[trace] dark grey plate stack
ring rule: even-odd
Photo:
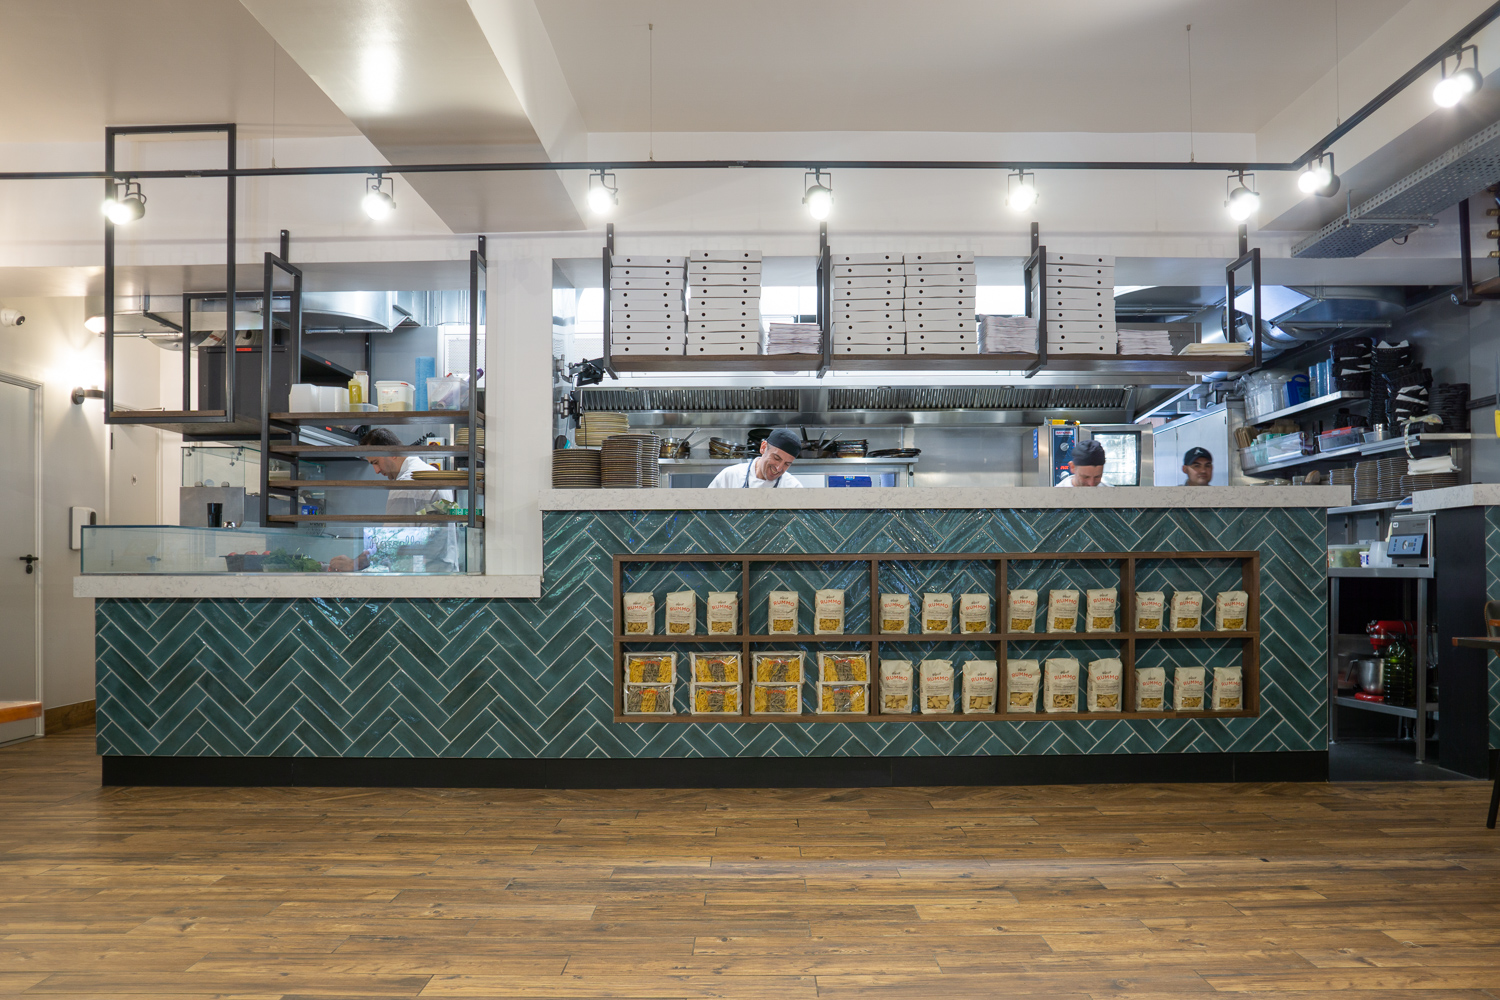
[[[587,448],[554,449],[552,467],[552,488],[557,489],[601,489],[601,454],[599,449]]]
[[[1402,479],[1407,478],[1407,458],[1403,455],[1379,459],[1376,463],[1376,502],[1388,502],[1402,499],[1406,494],[1403,489]]]
[[[660,439],[656,434],[622,434],[605,438],[601,452],[602,487],[608,489],[654,488],[660,485],[659,461]]]

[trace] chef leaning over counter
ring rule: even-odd
[[[1107,487],[1111,485],[1103,481],[1106,458],[1104,447],[1098,442],[1091,440],[1080,443],[1074,448],[1070,465],[1071,475],[1064,477],[1055,487]]]
[[[787,471],[800,454],[802,440],[790,430],[778,427],[761,444],[759,457],[748,463],[726,467],[710,483],[708,488],[800,488],[804,485]]]

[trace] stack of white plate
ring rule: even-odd
[[[569,448],[554,450],[552,468],[552,488],[557,489],[601,489],[601,452],[592,448]]]
[[[905,349],[907,354],[954,355],[976,355],[979,348],[974,296],[976,284],[974,255],[966,251],[943,251],[928,253],[907,253],[904,258],[905,289],[904,294]]]
[[[610,311],[610,354],[619,357],[670,355],[682,355],[685,349],[687,320],[685,303],[686,259],[680,256],[657,256],[615,255],[611,257],[609,299]]]
[[[577,440],[580,447],[595,448],[600,447],[605,439],[611,436],[628,433],[628,418],[625,413],[615,412],[585,412],[580,415]]]
[[[689,256],[688,281],[689,289],[687,351],[688,356],[755,355],[761,353],[760,291],[763,254],[759,250],[739,251],[692,250]]]

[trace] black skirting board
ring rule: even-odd
[[[1208,782],[1328,781],[1329,768],[1327,751],[1208,753],[869,758],[843,757],[580,759],[193,757],[103,756],[103,785],[209,786],[438,787],[596,789],[623,788],[798,788]]]

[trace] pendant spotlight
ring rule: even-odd
[[[1244,221],[1258,210],[1260,202],[1259,194],[1250,186],[1254,184],[1254,174],[1248,175],[1241,171],[1230,176],[1229,180],[1238,180],[1238,185],[1228,192],[1225,204],[1231,217],[1237,221]]]
[[[1454,71],[1451,75],[1447,72],[1446,57],[1440,62],[1440,81],[1434,86],[1433,95],[1434,102],[1441,107],[1448,108],[1454,107],[1470,94],[1478,91],[1483,86],[1483,80],[1477,68],[1477,46],[1469,45],[1461,48],[1456,56]],[[1463,66],[1465,51],[1472,51],[1473,55],[1468,66]]]
[[[614,174],[599,170],[589,175],[589,189],[587,195],[587,202],[590,209],[595,215],[608,216],[618,204],[618,190]]]
[[[390,179],[390,192],[385,191],[386,178],[380,174],[373,174],[366,179],[366,192],[362,200],[362,207],[367,216],[374,220],[382,220],[390,216],[396,209],[394,198],[394,178]]]
[[[833,199],[831,175],[826,175],[819,168],[805,173],[804,182],[806,186],[803,201],[813,219],[821,222],[827,219],[831,213]],[[810,177],[812,184],[807,184]]]
[[[1007,192],[1004,204],[1011,210],[1018,213],[1027,211],[1036,204],[1038,196],[1035,184],[1035,174],[1023,170],[1019,170],[1007,175]]]
[[[1338,192],[1341,182],[1334,170],[1334,155],[1330,152],[1320,155],[1298,176],[1298,187],[1305,194],[1315,194],[1323,198],[1331,197]]]
[[[115,186],[111,195],[105,199],[101,207],[102,212],[114,225],[126,225],[144,217],[146,198],[142,192],[139,183],[128,179],[121,185]]]

